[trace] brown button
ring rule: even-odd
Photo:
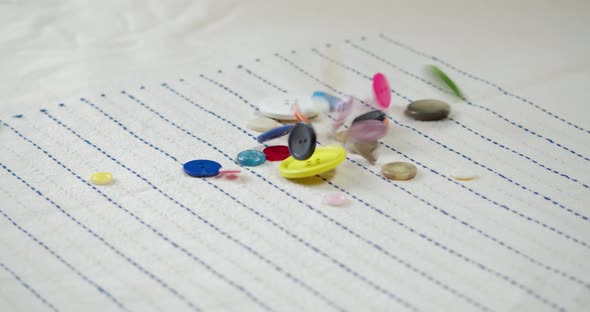
[[[429,99],[421,100],[415,101],[409,104],[405,112],[408,116],[416,120],[425,121],[434,121],[444,119],[449,115],[450,111],[450,106],[445,102],[439,100]]]
[[[412,164],[404,162],[393,162],[385,164],[382,168],[382,174],[386,177],[393,180],[408,180],[412,179],[416,176],[417,172],[417,168]]]

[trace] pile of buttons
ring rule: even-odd
[[[279,95],[266,98],[258,104],[259,115],[249,120],[246,125],[250,129],[261,133],[257,138],[257,142],[265,145],[262,151],[255,149],[244,150],[237,154],[236,161],[240,166],[251,167],[259,166],[269,162],[281,161],[278,167],[279,174],[288,179],[300,179],[316,176],[335,169],[347,158],[347,150],[361,156],[373,166],[378,160],[374,153],[379,145],[379,140],[389,133],[389,117],[386,112],[391,103],[391,91],[387,78],[381,73],[376,73],[372,80],[372,98],[361,102],[368,105],[362,106],[350,97],[343,99],[323,91],[316,91],[310,96]],[[451,112],[449,103],[434,99],[421,99],[408,104],[405,111],[406,116],[417,121],[434,121],[446,119]],[[189,161],[183,164],[184,172],[189,176],[202,178],[213,177],[222,177],[229,180],[236,180],[242,171],[238,169],[222,169],[222,165],[215,161],[203,159]],[[398,161],[384,164],[380,171],[385,178],[398,181],[404,181],[414,179],[419,171],[413,164]],[[465,100],[464,95],[454,82],[438,67],[431,65],[425,67],[433,79],[449,88],[458,98]],[[321,119],[323,115],[327,115],[331,121],[329,126],[318,133],[326,136],[328,140],[336,141],[334,145],[318,146],[318,134],[311,120]],[[323,203],[332,206],[344,206],[349,200],[343,191],[324,194]],[[453,168],[449,176],[460,181],[469,181],[476,178],[476,173],[467,168]],[[106,186],[113,183],[113,175],[109,172],[95,172],[89,178],[93,184]],[[287,145],[266,145],[267,141],[280,139],[287,136]],[[323,104],[326,114],[321,114]]]
[[[264,144],[263,150],[249,149],[237,153],[236,161],[239,165],[248,167],[259,166],[269,162],[281,161],[278,167],[279,174],[288,179],[298,179],[316,176],[335,169],[347,158],[347,151],[360,155],[373,166],[377,162],[376,151],[380,140],[389,133],[389,117],[385,111],[390,107],[392,92],[385,74],[377,73],[372,78],[372,97],[361,104],[356,99],[349,97],[343,99],[323,91],[316,91],[310,96],[279,95],[268,97],[259,102],[257,115],[245,124],[249,129],[262,133],[256,138],[258,143]],[[450,113],[450,106],[443,101],[432,99],[423,99],[411,103],[406,107],[405,114],[412,119],[419,121],[433,121],[445,119]],[[209,160],[193,160],[184,164],[184,170],[189,176],[198,177],[224,176],[230,179],[236,179],[241,170],[222,170],[219,163]],[[417,168],[412,164],[404,162],[392,162],[382,165],[381,174],[388,179],[401,181],[413,179],[417,174]],[[456,86],[439,68],[431,67],[431,73],[447,84],[458,97],[464,98]],[[343,205],[347,200],[340,193],[336,194],[326,194],[324,202],[330,205],[337,206]],[[454,179],[466,181],[472,179],[474,175],[469,172],[462,171],[451,174]],[[286,145],[267,145],[268,141],[282,139],[287,136]],[[333,145],[321,145],[317,136],[333,142]],[[325,117],[329,118],[327,127],[320,126]]]

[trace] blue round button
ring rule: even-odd
[[[240,152],[237,156],[237,161],[240,165],[247,166],[257,166],[262,164],[266,161],[266,157],[264,153],[260,151],[256,150],[247,150]]]
[[[183,166],[185,173],[191,176],[196,177],[210,177],[218,175],[221,165],[215,161],[207,160],[193,160],[184,164]]]

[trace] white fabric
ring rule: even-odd
[[[34,1],[0,1],[0,143],[0,311],[57,311],[310,310],[588,310],[590,282],[589,246],[590,122],[585,97],[589,78],[588,2],[489,1],[284,1]],[[389,133],[377,150],[378,162],[373,166],[354,153],[333,172],[301,183],[280,178],[276,162],[243,170],[240,180],[187,178],[181,164],[192,159],[212,159],[231,169],[239,167],[233,160],[242,149],[261,148],[246,125],[259,99],[284,93],[308,95],[317,90],[364,99],[370,97],[370,75],[385,72],[394,90]],[[415,122],[402,115],[407,102],[425,97],[447,100],[453,109],[449,120],[431,123]],[[448,73],[467,95],[469,102],[456,101],[421,71],[425,64],[436,64]],[[394,182],[381,178],[380,167],[390,161],[408,161],[418,166],[418,176],[409,182]],[[109,187],[88,185],[88,176],[97,171],[111,171],[116,179]],[[343,208],[321,204],[324,193],[345,192],[351,202]],[[454,170],[475,171],[477,179],[458,182],[448,177]],[[323,130],[330,120],[321,116],[315,127]],[[332,143],[323,132],[319,142]]]

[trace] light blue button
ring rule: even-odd
[[[262,164],[265,163],[266,159],[265,155],[263,152],[256,150],[247,150],[240,152],[237,156],[237,161],[240,165],[247,166],[257,166]]]

